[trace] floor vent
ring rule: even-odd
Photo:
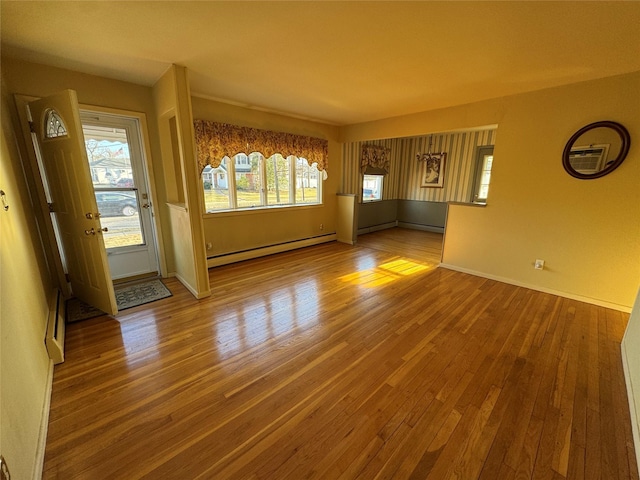
[[[65,319],[65,302],[58,289],[54,289],[51,295],[49,305],[49,314],[45,344],[50,358],[53,360],[54,364],[58,364],[64,362]]]

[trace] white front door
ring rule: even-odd
[[[59,236],[73,292],[79,299],[109,314],[117,314],[117,307],[105,251],[103,227],[100,222],[88,164],[78,106],[76,91],[66,90],[60,93],[28,103],[37,142],[37,153],[44,168],[54,213],[58,227]]]
[[[152,213],[152,204],[148,184],[140,126],[137,118],[82,109],[81,116],[88,161],[95,195],[103,226],[109,229],[104,234],[104,238],[112,279],[120,279],[142,275],[158,273],[158,259]]]

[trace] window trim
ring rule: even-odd
[[[324,205],[324,182],[321,170],[316,167],[317,187],[318,190],[317,201],[313,203],[296,203],[296,172],[297,160],[302,158],[307,162],[308,168],[312,168],[307,159],[293,155],[284,158],[289,160],[289,191],[291,202],[286,204],[268,204],[267,169],[267,162],[271,157],[267,158],[259,152],[253,152],[250,155],[242,154],[237,155],[245,155],[249,160],[252,154],[260,155],[260,161],[259,172],[261,185],[260,188],[261,205],[250,207],[238,207],[237,198],[235,155],[232,157],[225,156],[223,160],[225,163],[227,179],[227,187],[229,198],[229,206],[226,208],[208,211],[205,199],[205,192],[202,171],[200,174],[200,182],[201,200],[203,208],[203,216],[216,215],[223,213],[235,214],[241,212],[251,212],[262,211],[285,208],[296,208],[319,207]]]
[[[377,174],[368,173],[364,173],[362,177],[362,186],[361,190],[360,199],[361,203],[372,203],[376,202],[383,201],[384,197],[384,185],[385,175],[376,173]],[[365,199],[364,194],[364,190],[365,176],[373,177],[377,177],[379,182],[379,198]]]
[[[475,169],[471,193],[471,203],[482,205],[486,205],[488,197],[486,198],[480,198],[479,193],[482,183],[481,179],[483,170],[482,167],[485,156],[489,155],[493,156],[494,149],[494,145],[488,145],[484,146],[481,146],[477,148],[475,164]],[[489,172],[491,177],[493,166],[493,162],[492,164],[492,168]]]

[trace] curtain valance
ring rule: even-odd
[[[260,152],[266,159],[277,153],[285,157],[292,155],[306,159],[310,165],[316,163],[318,170],[326,172],[328,164],[328,141],[323,139],[286,133],[258,129],[202,120],[194,120],[194,125],[197,150],[197,159],[200,172],[209,164],[214,167],[218,167],[225,156],[231,158],[240,153],[244,153],[248,155],[253,152]]]
[[[383,146],[377,145],[367,144],[362,146],[361,158],[360,165],[362,174],[369,169],[382,170],[385,174],[389,174],[390,156],[391,149]]]

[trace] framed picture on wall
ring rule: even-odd
[[[421,171],[421,187],[431,187],[442,188],[444,183],[444,169],[446,157],[446,153],[442,153],[440,154],[431,156],[431,157],[424,160]]]

